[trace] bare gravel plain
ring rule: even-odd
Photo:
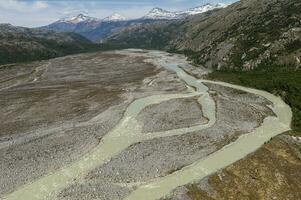
[[[266,106],[270,103],[263,98],[236,90],[229,90],[225,87],[212,84],[208,84],[217,106],[217,123],[211,128],[178,136],[159,138],[140,142],[131,146],[102,166],[90,172],[83,181],[76,183],[63,191],[59,196],[59,199],[74,199],[78,200],[83,199],[123,199],[140,184],[156,178],[165,176],[183,168],[203,158],[237,139],[241,135],[249,132],[260,125],[265,117],[273,115],[273,112]],[[147,126],[149,131],[156,131],[166,129],[166,120],[171,121],[177,120],[181,115],[168,115],[173,111],[169,108],[177,109],[177,105],[183,103],[183,99],[177,99],[168,101],[146,108],[139,118],[141,124]],[[193,105],[187,107],[181,106],[190,117],[202,113]],[[184,124],[188,126],[194,124],[194,120],[190,120]],[[158,120],[161,116],[169,116],[170,118],[163,120]],[[116,191],[116,185],[119,186],[117,191],[124,191],[120,193]],[[159,118],[154,119],[154,114]],[[192,98],[189,102],[193,102]],[[152,122],[156,119],[156,123]],[[108,192],[109,188],[112,191]]]
[[[123,55],[111,53],[93,53],[59,58],[48,61],[36,62],[31,64],[19,64],[1,67],[0,72],[1,81],[0,88],[0,138],[0,195],[12,191],[17,187],[58,169],[77,159],[95,147],[106,133],[116,125],[122,116],[128,104],[136,98],[154,94],[158,94],[173,91],[180,91],[186,89],[185,85],[175,77],[172,73],[159,69],[151,64],[145,63],[141,57],[130,58]],[[152,86],[147,86],[151,80],[153,82]],[[161,82],[159,88],[157,82]],[[15,77],[11,75],[18,73]],[[36,75],[36,71],[41,71]]]
[[[127,55],[114,52],[85,54],[70,56],[28,64],[18,64],[0,67],[0,181],[0,197],[12,191],[45,175],[56,171],[87,154],[102,141],[103,137],[118,124],[127,108],[134,100],[154,95],[188,93],[192,90],[173,72],[151,63],[143,55],[143,51],[139,51],[135,54]],[[81,179],[76,180],[69,186],[59,193],[57,198],[62,200],[123,199],[138,186],[144,183],[173,173],[211,154],[237,139],[241,135],[246,134],[259,127],[265,118],[274,114],[269,107],[271,103],[262,97],[222,86],[206,83],[211,97],[215,102],[216,108],[216,123],[208,129],[186,133],[181,135],[150,139],[133,144],[101,166],[91,171]],[[195,97],[173,99],[145,107],[135,118],[143,134],[207,124],[208,120],[203,114],[202,107]],[[203,74],[203,70],[193,69],[192,74]],[[187,71],[192,70],[191,65],[182,65]]]

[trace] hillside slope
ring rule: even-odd
[[[285,135],[281,135],[276,137],[255,152],[245,158],[206,178],[178,188],[171,193],[165,200],[177,200],[181,199],[190,200],[235,200],[239,199],[248,200],[265,200],[269,199],[290,200],[300,199],[301,193],[301,187],[300,183],[301,173],[300,169],[301,165],[300,158],[300,150],[301,145],[300,141],[296,140],[289,136]]]
[[[16,27],[8,24],[0,24],[0,64],[28,61],[47,59],[55,57],[67,55],[76,53],[85,52],[97,49],[97,46],[81,36],[73,33],[60,33],[56,32],[37,29],[32,29],[20,27]]]
[[[99,23],[93,28],[86,28],[87,25],[79,24],[77,28],[74,32],[75,32],[85,37],[94,42],[101,43],[104,38],[108,37],[114,33],[119,31],[127,27],[135,26],[139,26],[143,24],[146,25],[151,24],[156,21],[165,21],[167,20],[142,19],[136,19],[132,20],[112,21],[102,21]]]
[[[195,62],[211,68],[229,68],[252,69],[261,65],[271,64],[300,66],[301,52],[300,48],[301,46],[301,2],[298,0],[242,0],[225,8],[208,12],[205,14],[199,15],[174,22],[156,24],[152,25],[135,27],[130,27],[106,39],[107,44],[119,44],[123,47],[129,47],[158,48],[175,51],[183,52],[187,55]]]

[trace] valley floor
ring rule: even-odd
[[[275,171],[279,167],[280,184],[284,182],[290,187],[281,187],[276,191],[286,190],[293,191],[291,185],[298,183],[300,159],[287,144],[294,143],[297,149],[298,141],[288,136],[278,137],[245,159],[231,164],[257,149],[271,138],[289,129],[290,117],[289,109],[280,99],[268,94],[230,85],[200,80],[191,75],[202,76],[208,72],[204,69],[196,69],[186,62],[183,56],[154,51],[127,50],[115,52],[97,53],[76,55],[23,65],[18,64],[0,67],[0,113],[0,195],[5,199],[81,199],[156,199],[166,195],[173,199],[196,199],[217,198],[226,194],[239,196],[249,190],[244,188],[231,193],[222,185],[226,179],[232,189],[239,183],[232,174],[237,170],[243,174],[239,176],[248,183],[254,179],[242,175],[250,173],[257,167],[262,176],[266,176],[268,180],[274,180],[273,171],[269,174],[261,168],[269,165],[270,158],[287,160],[286,165],[275,165]],[[220,155],[224,158],[222,163],[217,162],[214,167],[205,169],[202,162]],[[228,157],[223,153],[236,148],[242,149],[237,155]],[[271,157],[265,159],[260,157],[267,148],[274,154],[263,154]],[[215,177],[220,175],[228,177],[219,182]],[[273,126],[262,132],[257,131],[266,126]],[[254,141],[249,145],[243,146],[248,139]],[[209,175],[224,167],[227,167],[217,174]],[[185,174],[185,181],[180,181],[181,174]],[[253,167],[245,162],[255,162]],[[190,170],[198,170],[186,176]],[[222,194],[219,188],[225,188]]]

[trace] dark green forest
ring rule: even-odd
[[[301,70],[294,68],[290,66],[263,66],[251,71],[241,71],[229,70],[215,71],[207,76],[209,79],[218,80],[235,84],[254,88],[264,90],[279,96],[289,105],[291,106],[293,113],[293,121],[292,126],[293,130],[293,134],[297,135],[301,135]]]

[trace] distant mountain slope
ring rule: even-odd
[[[177,34],[176,30],[178,27],[180,32],[180,27],[181,21],[158,21],[148,24],[143,24],[136,26],[129,26],[123,29],[118,32],[116,32],[105,39],[102,45],[107,46],[111,46],[117,48],[131,48],[152,49],[161,49],[168,50],[170,47],[170,43],[173,39],[177,37],[176,34]]]
[[[117,13],[113,14],[103,19],[102,21],[111,21],[109,22],[123,21],[127,20],[125,17]]]
[[[300,0],[243,0],[222,9],[207,12],[203,14],[181,20],[151,25],[146,25],[138,27],[130,27],[123,31],[115,34],[107,39],[106,43],[115,45],[119,44],[123,47],[129,47],[160,48],[168,50],[185,52],[189,57],[197,63],[214,68],[234,68],[251,69],[260,66],[275,64],[276,65],[291,65],[296,67],[300,67],[301,53],[301,4]]]
[[[72,32],[77,33],[81,35],[94,42],[98,43],[102,41],[102,39],[107,37],[115,31],[121,30],[123,28],[134,25],[147,24],[156,21],[152,19],[138,19],[128,20],[124,17],[118,14],[114,14],[103,19],[99,19],[87,16],[88,15],[80,14],[73,17],[64,18],[57,21],[47,26],[41,27],[41,29],[58,31],[65,32]]]
[[[143,19],[178,19],[181,17],[174,12],[171,12],[157,7],[155,8],[154,8],[148,13],[144,16],[143,15]]]
[[[90,17],[84,14],[81,13],[75,16],[63,18],[53,23],[46,26],[40,28],[51,30],[66,32],[82,32],[88,30],[90,30],[98,26],[98,25],[101,21],[101,20],[96,18]]]
[[[109,36],[115,32],[127,27],[132,26],[138,26],[146,24],[147,25],[154,22],[157,22],[182,19],[186,17],[202,13],[219,8],[225,7],[224,4],[207,4],[200,6],[182,11],[173,12],[164,10],[160,8],[154,8],[148,13],[144,16],[140,18],[134,19],[127,19],[121,15],[116,13],[103,19],[101,19],[90,17],[84,14],[79,14],[75,16],[64,18],[57,21],[41,28],[49,30],[53,30],[67,32],[74,32],[80,34],[85,37],[94,42],[101,42],[105,38]]]
[[[91,28],[82,29],[81,27],[75,30],[74,32],[79,34],[85,37],[94,42],[98,43],[102,43],[103,39],[104,39],[112,35],[113,33],[118,32],[123,29],[129,27],[134,26],[138,26],[146,24],[151,24],[157,21],[167,21],[165,20],[142,19],[137,19],[135,20],[117,20],[105,21],[105,20],[100,23],[94,28],[90,29]]]
[[[209,3],[204,5],[188,9],[189,10],[171,12],[171,11],[164,10],[160,8],[156,8],[152,9],[149,13],[144,16],[143,19],[170,19],[168,20],[177,19],[182,19],[186,17],[203,13],[212,10],[222,8],[227,6],[224,4],[214,4],[216,5],[210,4]]]
[[[70,54],[84,52],[93,50],[97,49],[97,45],[94,44],[85,38],[79,35],[72,33],[60,33],[52,31],[43,30],[37,29],[32,29],[20,27],[16,27],[9,24],[0,24],[0,64],[28,61],[39,60],[51,58],[65,55]]]

